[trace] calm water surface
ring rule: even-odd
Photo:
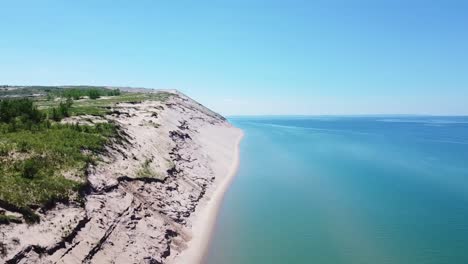
[[[241,146],[241,165],[237,176],[226,195],[207,260],[208,264],[315,263],[323,264],[434,263],[460,264],[468,263],[468,117],[324,117],[304,118],[293,117],[259,118],[234,118],[230,121],[245,131],[245,137]]]

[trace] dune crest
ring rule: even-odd
[[[176,91],[168,91],[172,94],[167,101],[146,101],[116,104],[111,113],[100,119],[87,116],[74,117],[62,122],[112,122],[119,126],[119,136],[108,146],[100,161],[88,169],[89,187],[86,191],[84,206],[59,204],[41,215],[41,222],[33,225],[17,224],[2,226],[3,240],[7,247],[7,254],[0,259],[9,263],[181,263],[179,257],[185,250],[198,252],[190,261],[199,261],[204,249],[190,242],[200,240],[199,235],[207,243],[211,226],[223,193],[236,168],[239,142],[243,131],[232,126],[222,117]]]

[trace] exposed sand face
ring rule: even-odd
[[[229,170],[224,174],[219,175],[226,175],[223,177],[219,177],[210,195],[207,195],[206,204],[202,205],[195,213],[192,230],[193,238],[189,241],[187,250],[183,251],[177,259],[177,263],[195,264],[202,263],[204,257],[208,248],[219,209],[222,203],[224,195],[227,190],[237,171],[239,164],[239,146],[243,136],[243,133],[236,133],[237,138],[234,146],[226,146],[226,149],[232,149],[232,156],[223,158],[225,161],[216,163],[221,166],[220,170]],[[229,165],[226,163],[232,161]]]
[[[103,157],[103,162],[90,169],[88,179],[91,185],[85,207],[60,205],[42,215],[40,224],[29,226],[25,224],[14,224],[0,227],[9,252],[0,262],[10,260],[14,263],[199,263],[209,239],[210,234],[222,196],[237,168],[238,145],[243,131],[233,127],[222,118],[183,95],[179,94],[164,102],[147,101],[135,104],[118,104],[114,115],[105,117],[121,125],[123,142],[109,147],[109,154]]]

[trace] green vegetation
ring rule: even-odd
[[[150,165],[151,161],[150,159],[146,159],[141,166],[137,173],[137,176],[143,178],[150,178],[154,176],[155,174],[151,168]]]
[[[91,97],[99,98],[101,96],[119,96],[122,92],[118,89],[112,89],[104,87],[88,86],[54,87],[56,86],[30,86],[26,87],[8,86],[0,86],[0,98],[4,97],[8,98],[9,97],[46,97],[49,101],[56,97],[71,98],[77,100],[86,96]]]
[[[69,109],[69,116],[86,115],[103,116],[110,113],[110,108],[115,106],[119,103],[135,103],[147,100],[164,101],[168,99],[171,95],[171,94],[163,92],[159,93],[122,93],[117,90],[108,90],[109,94],[113,91],[119,95],[103,97],[92,99],[88,98],[86,99],[74,100],[72,105]],[[39,108],[50,113],[51,109],[59,107],[61,101],[56,99],[54,100],[49,100],[45,97],[34,102]]]
[[[0,164],[0,205],[4,208],[22,213],[27,222],[35,222],[39,220],[31,209],[41,207],[46,207],[58,201],[69,202],[72,197],[79,198],[77,194],[84,184],[84,173],[89,163],[96,160],[95,154],[101,152],[109,137],[115,135],[116,129],[113,124],[104,123],[93,126],[83,126],[75,124],[61,124],[53,122],[47,118],[48,115],[38,110],[29,99],[0,101]],[[61,116],[65,115],[71,106],[71,102],[66,103],[60,103],[58,108],[53,108],[53,112]],[[63,173],[69,171],[77,171],[73,180],[63,177]],[[52,114],[53,119],[59,119]]]
[[[62,97],[71,98],[75,100],[77,100],[87,96],[91,99],[96,99],[101,97],[102,96],[116,96],[120,95],[120,90],[118,89],[93,88],[92,88],[73,88],[69,89],[65,89],[63,90],[61,95]]]
[[[96,162],[109,138],[116,135],[117,129],[112,123],[104,123],[93,125],[63,124],[59,122],[65,117],[85,115],[103,116],[110,113],[112,108],[119,103],[133,103],[149,100],[165,101],[170,97],[170,93],[134,93],[122,92],[118,89],[84,86],[63,88],[39,86],[22,88],[14,87],[0,86],[0,207],[11,211],[20,212],[27,223],[39,222],[39,216],[34,213],[37,208],[42,208],[46,209],[58,202],[81,201],[80,192],[85,186],[86,181],[85,174],[89,164]],[[142,166],[139,177],[153,177],[157,176],[151,169],[147,160]],[[0,222],[5,223],[16,222],[12,217],[0,214]]]
[[[60,102],[57,108],[51,108],[51,110],[50,117],[55,121],[59,121],[66,117],[69,117],[70,115],[70,109],[73,103],[72,99],[70,98],[68,98],[64,104],[64,102]]]
[[[2,214],[0,214],[0,225],[2,224],[17,223],[21,223],[21,220],[18,218],[14,216]]]
[[[145,178],[150,179],[148,178],[155,179],[164,180],[164,178],[165,176],[160,173],[159,173],[152,168],[151,169],[151,164],[152,160],[150,159],[144,159],[146,160],[142,163],[140,168],[137,172],[136,176],[140,178]]]
[[[107,142],[107,138],[115,133],[115,127],[110,124],[99,124],[94,126],[62,125],[56,124],[50,128],[37,131],[22,130],[18,132],[1,134],[2,140],[9,150],[8,155],[3,157],[0,172],[0,200],[8,204],[28,217],[31,212],[27,208],[41,207],[59,201],[68,202],[70,197],[83,186],[85,170],[90,162],[94,162],[96,158],[91,154],[87,154],[82,150],[88,150],[92,153],[97,153],[103,150],[103,146]],[[82,173],[75,176],[83,180],[70,180],[62,176],[63,172],[75,170]]]
[[[91,90],[90,89],[88,94],[90,99],[96,99],[100,97],[100,95],[98,91],[94,89]]]
[[[36,124],[41,122],[44,118],[44,116],[41,112],[37,110],[37,107],[33,106],[33,102],[28,99],[21,99],[17,100],[4,100],[0,102],[0,122],[9,123],[15,122],[17,117],[23,122],[31,122]]]

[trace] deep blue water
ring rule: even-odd
[[[255,118],[232,118],[231,122],[245,131],[245,137],[241,145],[241,164],[238,174],[226,195],[218,220],[207,263],[212,264],[266,263],[373,264],[386,263],[393,264],[442,263],[459,264],[468,263],[468,117],[259,117]]]

